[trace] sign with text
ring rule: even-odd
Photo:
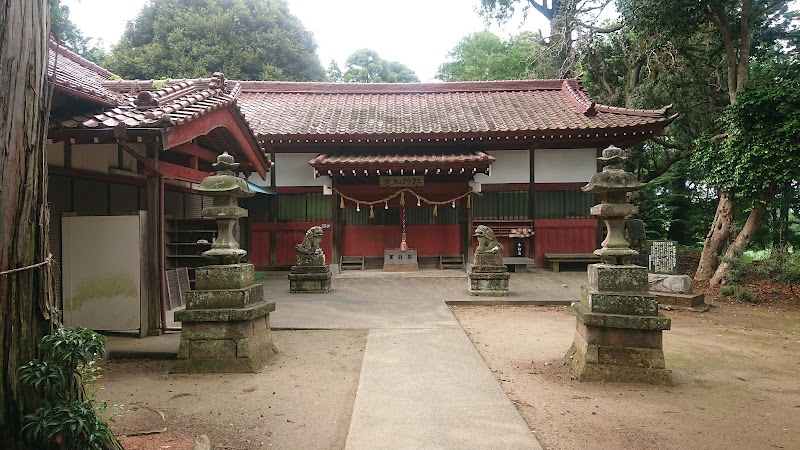
[[[649,265],[648,269],[650,273],[664,274],[677,274],[677,241],[649,241],[648,261]]]
[[[419,187],[424,186],[424,176],[380,176],[379,181],[380,187],[398,188],[415,187]]]

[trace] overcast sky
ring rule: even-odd
[[[398,61],[413,69],[422,81],[432,81],[439,65],[445,61],[447,53],[467,34],[485,29],[484,21],[475,11],[481,0],[406,0],[389,2],[376,0],[288,0],[290,9],[313,34],[318,46],[318,51],[323,67],[327,68],[330,60],[335,59],[343,70],[345,58],[359,48],[369,48],[376,51],[384,59]],[[124,30],[126,22],[134,19],[147,0],[62,0],[70,9],[70,18],[86,36],[102,38],[107,46],[115,44]],[[531,13],[525,21],[520,15],[501,28],[495,25],[490,30],[503,37],[523,31],[549,30],[547,22],[537,13]]]

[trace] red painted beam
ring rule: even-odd
[[[243,119],[229,108],[221,108],[202,116],[183,125],[169,128],[165,134],[163,146],[165,150],[187,143],[200,136],[205,135],[217,128],[223,127],[230,131],[243,151],[248,160],[264,179],[270,166],[266,156],[252,134],[245,126]]]
[[[190,142],[188,142],[176,146],[169,149],[170,151],[174,151],[202,159],[206,161],[212,162],[216,162],[218,154],[214,152],[196,145]]]
[[[162,161],[159,161],[157,167],[160,173],[167,179],[196,183],[200,183],[204,178],[211,175],[210,173]],[[154,160],[147,158],[147,159],[151,164],[155,164]]]

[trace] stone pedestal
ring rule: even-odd
[[[662,347],[662,331],[671,329],[671,319],[659,314],[656,296],[648,292],[647,268],[632,265],[591,264],[588,269],[589,285],[583,287],[580,302],[572,305],[576,318],[576,331],[573,343],[566,356],[571,360],[573,372],[580,381],[633,382],[660,384],[671,384],[670,372],[666,370]]]
[[[330,291],[332,274],[328,265],[296,265],[291,268],[289,276],[291,293],[326,293]]]
[[[503,258],[501,253],[483,253],[474,255],[474,262],[468,274],[469,282],[469,294],[475,296],[507,296],[509,292],[509,281],[510,275],[506,267],[503,263]]]
[[[704,293],[693,293],[691,278],[687,275],[651,274],[648,275],[649,289],[652,294],[656,295],[659,305],[674,309],[683,309],[698,312],[708,311],[709,307],[704,301]]]
[[[181,341],[173,372],[258,372],[275,353],[269,321],[269,313],[275,310],[275,303],[265,301],[263,297],[263,286],[253,282],[254,268],[252,264],[227,264],[200,267],[196,271],[196,289],[186,293],[187,305],[185,310],[175,312],[175,320],[182,322]]]
[[[418,271],[419,269],[416,249],[408,249],[404,250],[400,249],[384,249],[384,259],[383,272],[390,272]]]

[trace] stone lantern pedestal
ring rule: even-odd
[[[671,384],[670,372],[666,370],[662,346],[662,332],[671,328],[671,320],[659,313],[656,295],[649,293],[647,268],[631,264],[630,260],[639,253],[630,248],[624,232],[625,217],[638,213],[638,208],[626,202],[626,193],[644,188],[633,174],[622,169],[624,158],[622,149],[611,146],[603,151],[600,161],[605,164],[602,172],[595,174],[583,191],[599,195],[601,203],[592,207],[591,214],[603,218],[607,232],[601,248],[594,252],[604,263],[588,265],[588,285],[582,288],[581,300],[572,307],[576,317],[576,330],[572,345],[566,355],[571,361],[573,372],[580,381],[633,382],[660,384]]]
[[[607,381],[670,384],[670,373],[666,370],[662,346],[662,331],[670,329],[671,321],[659,313],[656,296],[647,292],[648,288],[647,268],[629,265],[593,264],[588,267],[589,284],[582,289],[580,302],[572,305],[576,318],[576,330],[572,345],[567,354],[571,361],[574,374],[582,381]]]
[[[469,294],[475,296],[508,296],[510,275],[507,268],[503,263],[502,245],[497,241],[492,230],[484,225],[479,225],[474,235],[478,238],[479,244],[475,252],[473,265],[468,273],[469,283]]]
[[[203,216],[215,218],[218,226],[218,237],[210,249],[202,255],[213,264],[196,268],[195,289],[186,293],[187,304],[186,309],[175,313],[175,320],[182,322],[181,340],[173,372],[258,372],[275,353],[269,321],[269,313],[275,310],[275,303],[264,300],[263,286],[254,282],[254,265],[240,262],[247,252],[240,248],[233,235],[233,228],[239,218],[247,216],[247,211],[237,206],[237,198],[253,196],[244,179],[236,177],[234,171],[238,166],[230,155],[224,153],[213,166],[217,169],[217,173],[204,179],[197,190],[200,194],[213,197],[213,205],[203,210]]]
[[[320,226],[314,226],[307,231],[302,242],[296,245],[296,265],[292,266],[291,271],[288,276],[290,283],[290,293],[325,293],[330,292],[332,275],[329,265],[325,265],[325,255],[320,247],[323,231]]]

